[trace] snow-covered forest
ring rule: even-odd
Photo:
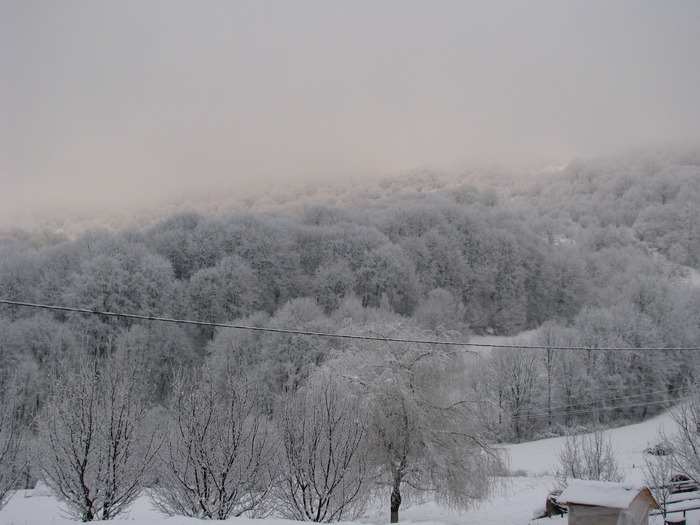
[[[0,300],[79,309],[84,312],[0,304],[0,380],[5,398],[1,430],[0,493],[42,480],[66,500],[74,516],[84,520],[112,518],[127,509],[144,487],[150,487],[156,506],[166,514],[211,518],[272,516],[315,521],[351,520],[363,515],[375,497],[397,518],[401,503],[429,494],[451,506],[466,507],[490,491],[490,478],[508,469],[497,445],[645,420],[674,403],[699,376],[697,353],[682,349],[700,347],[700,151],[663,149],[573,161],[563,168],[526,171],[486,169],[447,174],[424,171],[351,188],[307,186],[280,193],[280,200],[202,201],[196,211],[182,210],[138,227],[71,231],[71,236],[49,229],[4,231],[0,246]],[[467,347],[471,336],[515,336],[513,347]]]

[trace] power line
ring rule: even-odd
[[[659,390],[628,395],[622,395],[610,398],[596,399],[592,400],[593,402],[600,403],[611,403],[615,401],[629,401],[635,398],[665,394],[669,393],[667,389]],[[582,403],[575,403],[555,405],[549,408],[553,411],[561,409],[566,409],[578,406]],[[545,413],[548,409],[544,407],[540,409]]]
[[[667,399],[665,400],[649,401],[612,406],[602,407],[593,407],[584,409],[566,410],[559,410],[551,412],[551,417],[557,417],[608,412],[619,409],[626,408],[636,408],[656,405],[675,404],[693,399],[690,397],[681,397],[671,400]],[[527,411],[518,415],[506,414],[509,419],[516,420],[546,419],[550,417],[545,408],[538,410],[533,410]],[[577,405],[567,405],[573,407]]]
[[[504,410],[506,417],[511,420],[521,420],[544,419],[566,416],[594,413],[603,413],[623,408],[634,408],[657,405],[670,404],[677,404],[684,401],[691,400],[691,396],[680,397],[671,399],[665,399],[630,402],[616,405],[612,402],[619,401],[627,401],[637,398],[657,395],[658,394],[668,394],[668,390],[659,390],[609,398],[595,399],[588,401],[590,403],[602,404],[602,406],[592,406],[588,408],[576,408],[581,406],[582,402],[556,405],[548,408],[546,406],[538,407],[527,407],[518,415],[511,414]]]
[[[596,402],[603,403],[617,401],[625,401],[630,400],[634,398],[657,395],[662,394],[669,394],[668,389],[662,389],[664,390],[659,390],[628,395],[621,395],[616,397],[600,399],[593,400]],[[562,405],[552,406],[553,409],[563,408],[567,408],[576,405],[569,404],[567,405]]]
[[[75,313],[159,322],[235,329],[271,333],[329,338],[357,340],[389,342],[482,348],[541,349],[591,351],[656,351],[660,350],[673,351],[700,351],[700,347],[665,348],[643,347],[592,347],[533,345],[486,343],[477,343],[454,341],[426,340],[363,335],[342,334],[264,327],[260,327],[236,324],[178,319],[120,312],[114,312],[91,309],[13,301],[0,299],[0,304]]]

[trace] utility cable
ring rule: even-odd
[[[342,339],[435,345],[479,348],[539,349],[592,351],[700,351],[700,347],[665,348],[653,347],[587,347],[513,344],[483,343],[475,343],[455,341],[426,340],[363,335],[339,334],[267,327],[260,327],[236,324],[189,320],[128,313],[104,311],[93,309],[80,308],[4,300],[0,299],[0,304],[16,306],[93,315],[190,325],[226,328],[271,333]]]
[[[635,398],[660,395],[669,393],[668,390],[659,390],[629,395],[623,395],[616,397],[590,400],[593,403],[602,403],[600,404],[613,403],[619,401],[629,402]],[[559,411],[581,406],[581,402],[575,403],[554,405],[548,408],[546,406],[526,409],[526,413],[536,415],[540,415],[548,416],[548,410],[553,414]],[[606,410],[620,407],[616,405],[604,407],[603,409]],[[676,402],[676,398],[667,400],[670,402]],[[639,403],[646,403],[651,401],[644,401],[640,400]],[[653,401],[653,403],[662,402],[663,401]]]
[[[566,410],[559,410],[551,413],[551,418],[576,415],[608,412],[619,409],[626,408],[637,408],[656,405],[675,404],[693,399],[690,397],[681,397],[671,400],[664,400],[640,402],[614,406],[602,407],[593,407],[584,409]],[[506,417],[511,420],[521,420],[548,419],[550,415],[546,413],[546,407],[543,414],[535,411],[527,412],[516,415],[505,413]]]

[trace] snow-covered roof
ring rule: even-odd
[[[620,483],[597,481],[571,480],[566,488],[556,500],[562,504],[572,504],[623,509],[627,509],[641,492],[645,492],[654,508],[658,508],[653,497],[646,488]]]

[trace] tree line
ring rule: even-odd
[[[234,352],[211,353],[199,367],[180,367],[163,402],[157,403],[141,346],[125,338],[109,354],[86,356],[76,363],[60,363],[48,376],[48,395],[33,422],[33,436],[26,428],[11,445],[13,457],[0,457],[0,472],[8,472],[25,456],[28,461],[11,472],[30,471],[46,482],[75,518],[85,521],[112,519],[125,510],[145,488],[157,508],[168,514],[219,520],[241,515],[260,517],[272,514],[292,519],[322,522],[348,520],[360,516],[372,501],[384,501],[395,523],[403,500],[430,494],[450,505],[465,508],[490,492],[492,477],[503,470],[503,464],[480,418],[484,408],[476,396],[444,386],[443,377],[461,361],[461,355],[448,347],[398,343],[364,342],[332,353],[322,365],[310,367],[302,386],[287,389],[270,401],[265,388]],[[368,326],[346,326],[346,333],[409,337],[424,336],[393,322]],[[22,396],[8,392],[2,405],[15,413],[23,403]],[[0,478],[6,495],[16,478]]]

